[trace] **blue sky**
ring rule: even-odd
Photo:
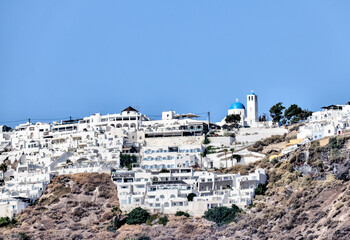
[[[211,112],[212,120],[221,121],[230,105],[237,97],[245,104],[247,95],[252,89],[259,97],[259,114],[266,112],[274,104],[280,101],[287,106],[294,103],[314,111],[325,105],[345,103],[350,100],[350,1],[297,0],[291,1],[134,1],[46,1],[0,1],[0,79],[1,83],[0,104],[0,124],[17,125],[6,121],[26,119],[58,119],[71,116],[82,117],[98,112],[103,114],[120,112],[124,108],[130,105],[149,115],[159,115],[166,110],[174,110],[180,113],[194,113]]]

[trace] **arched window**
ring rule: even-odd
[[[170,197],[171,198],[175,198],[175,195],[171,194]]]
[[[169,207],[170,206],[168,202],[165,202],[164,205],[164,207]]]

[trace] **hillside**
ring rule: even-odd
[[[27,235],[32,239],[109,239],[114,238],[116,234],[107,230],[107,226],[112,218],[111,209],[114,206],[119,205],[115,186],[108,174],[86,173],[80,174],[56,176],[43,195],[34,206],[30,206],[19,215],[20,224],[14,228],[10,229],[0,229],[0,237],[7,239],[20,239]]]
[[[237,173],[253,172],[255,168],[260,167],[267,169],[269,178],[266,190],[261,191],[262,195],[257,195],[252,205],[244,212],[239,215],[235,223],[231,223],[220,227],[213,223],[202,218],[192,218],[169,216],[169,222],[164,226],[153,222],[153,224],[129,225],[125,224],[115,231],[109,227],[113,218],[111,211],[112,207],[118,205],[117,193],[109,175],[105,174],[80,174],[56,177],[45,193],[39,200],[37,204],[28,208],[19,216],[20,224],[14,228],[2,229],[0,235],[5,239],[19,239],[22,235],[17,234],[22,232],[34,239],[124,239],[128,238],[139,239],[181,239],[329,239],[345,240],[350,238],[350,173],[350,145],[348,137],[336,137],[331,139],[327,145],[321,144],[317,141],[300,147],[282,158],[271,162],[266,159],[247,165],[238,165],[223,171]],[[275,144],[275,140],[270,143]]]
[[[117,239],[136,238],[147,236],[153,239],[274,239],[350,239],[350,191],[349,170],[350,166],[349,151],[349,141],[347,137],[336,137],[328,145],[321,147],[318,141],[303,146],[281,159],[270,162],[266,159],[246,166],[238,165],[223,172],[244,173],[252,172],[256,167],[262,167],[267,169],[269,177],[266,193],[262,195],[257,195],[253,203],[246,212],[239,216],[236,222],[228,225],[219,227],[203,219],[189,219],[178,217],[172,217],[166,227],[159,225],[153,226],[141,225],[134,227],[126,225],[119,230],[120,234]]]

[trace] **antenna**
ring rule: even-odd
[[[210,132],[210,112],[206,113],[208,114],[208,129]]]

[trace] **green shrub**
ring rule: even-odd
[[[122,211],[121,210],[119,207],[120,206],[114,206],[111,210],[112,213],[121,214]]]
[[[159,218],[158,223],[164,225],[165,226],[169,221],[167,217],[168,216],[164,216],[164,217]]]
[[[22,232],[21,231],[18,235],[18,239],[21,240],[29,240],[30,238],[26,233]]]
[[[207,146],[205,150],[205,155],[209,154],[213,154],[216,153],[216,148],[212,146]]]
[[[203,141],[204,146],[205,145],[210,143],[210,141],[206,135]]]
[[[15,218],[10,219],[9,217],[1,217],[0,220],[0,227],[14,226],[17,222]]]
[[[188,194],[187,197],[188,201],[193,201],[194,197],[196,197],[196,194],[192,193]]]
[[[265,195],[265,194],[267,190],[266,184],[259,184],[257,188],[255,190],[255,195]]]
[[[241,156],[237,154],[233,154],[232,157],[233,158],[235,158],[238,164],[241,160]]]
[[[189,217],[191,216],[187,213],[182,211],[177,211],[175,215],[176,216],[184,216],[188,218]]]
[[[137,156],[133,155],[125,154],[120,153],[120,167],[123,168],[125,167],[129,169],[127,170],[131,170],[132,169],[132,165],[133,163],[137,163]]]
[[[210,221],[213,221],[219,225],[219,226],[225,224],[229,223],[235,220],[236,214],[242,211],[242,210],[235,205],[233,204],[231,208],[225,207],[218,207],[211,209],[210,209],[204,213],[204,218],[205,218]]]
[[[152,222],[158,218],[160,216],[157,214],[153,214],[155,215],[149,215],[151,216],[147,219],[146,224],[150,226],[152,226]]]
[[[334,149],[339,150],[344,146],[344,145],[348,139],[348,137],[345,137],[340,136],[336,137],[333,137],[329,139],[329,142],[327,146],[331,149],[336,150]]]
[[[150,215],[149,214],[146,210],[141,208],[142,207],[138,207],[134,209],[128,214],[128,216],[126,222],[126,223],[130,225],[135,224],[141,224],[146,222]]]
[[[147,236],[143,236],[137,239],[138,240],[151,240],[151,238]]]
[[[282,163],[280,162],[278,162],[275,166],[275,168],[279,168],[280,167]]]

